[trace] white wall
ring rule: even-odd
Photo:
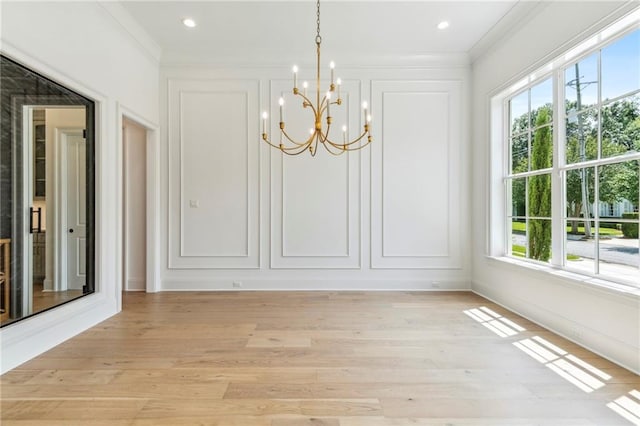
[[[123,209],[124,213],[124,256],[123,263],[124,291],[144,291],[146,287],[146,176],[146,160],[147,156],[146,149],[147,137],[145,128],[127,119],[124,123],[123,135],[124,203]]]
[[[492,184],[489,167],[489,127],[490,119],[489,108],[492,95],[514,83],[580,41],[631,9],[631,3],[601,2],[548,2],[525,24],[520,26],[473,63],[473,136],[472,141],[473,173],[472,198],[473,224],[473,290],[498,302],[519,313],[636,372],[640,371],[640,303],[637,296],[625,294],[545,272],[531,270],[489,258],[488,245],[491,228],[489,189]]]
[[[272,119],[269,133],[277,138],[278,97],[284,92],[287,127],[293,134],[306,135],[312,119],[290,95],[292,82],[288,62],[279,68],[236,66],[172,66],[161,69],[162,136],[163,197],[163,226],[168,230],[160,259],[168,259],[162,270],[162,290],[233,289],[235,283],[245,289],[466,289],[470,287],[468,199],[468,141],[469,69],[466,57],[444,57],[425,64],[399,59],[394,66],[345,67],[336,71],[343,79],[343,106],[332,110],[335,122],[347,124],[352,138],[362,127],[361,99],[371,101],[373,143],[361,151],[335,158],[321,150],[314,159],[306,153],[296,157],[285,157],[261,141],[261,110],[268,109]],[[313,80],[313,64],[302,64],[299,80]],[[330,55],[347,56],[344,52],[324,52]],[[312,48],[308,60],[314,60]]]
[[[157,47],[151,45],[145,46],[113,19],[119,5],[90,2],[2,2],[0,50],[8,56],[96,101],[97,119],[96,185],[97,261],[96,293],[1,329],[0,334],[2,350],[0,371],[4,372],[109,317],[119,311],[121,292],[121,184],[120,163],[121,159],[117,111],[122,105],[152,123],[158,122],[158,82]]]

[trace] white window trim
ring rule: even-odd
[[[489,196],[487,249],[489,258],[509,264],[527,268],[533,271],[556,275],[571,281],[593,285],[612,291],[636,295],[640,295],[640,284],[622,279],[610,280],[605,276],[587,273],[564,266],[565,250],[565,238],[552,238],[552,257],[548,264],[531,259],[519,259],[509,255],[510,241],[507,231],[509,223],[509,213],[512,206],[507,196],[507,186],[505,178],[510,170],[510,157],[509,146],[505,142],[510,129],[508,100],[547,78],[552,78],[554,100],[553,119],[553,165],[551,169],[552,183],[552,235],[562,235],[566,234],[564,213],[566,209],[563,173],[568,170],[630,160],[640,160],[640,153],[629,153],[619,156],[575,164],[564,164],[564,151],[556,141],[564,140],[565,134],[564,117],[561,108],[556,107],[559,100],[564,100],[564,68],[587,57],[602,48],[640,28],[640,9],[637,9],[568,50],[490,98],[490,115],[489,138],[490,143],[489,164]],[[517,174],[522,177],[540,174],[540,170]],[[603,107],[600,97],[596,108]],[[621,97],[640,93],[636,91]],[[605,102],[609,104],[619,98]]]

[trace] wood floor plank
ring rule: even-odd
[[[340,383],[352,383],[356,384],[365,383],[375,384],[380,383],[391,383],[416,384],[427,383],[431,384],[438,383],[454,384],[459,383],[481,383],[485,385],[520,383],[534,384],[543,383],[566,383],[563,379],[555,375],[541,374],[541,367],[535,364],[532,368],[511,370],[489,369],[439,369],[435,368],[429,369],[378,369],[361,367],[349,368],[324,368],[318,369],[318,382],[331,384]],[[626,379],[631,380],[629,376],[620,376],[622,381]],[[632,373],[628,373],[633,377],[638,378]]]
[[[77,358],[58,358],[46,353],[29,361],[19,367],[31,370],[53,370],[57,369],[68,370],[110,370],[117,369],[121,370],[126,369],[165,369],[172,368],[176,362],[175,358],[168,357],[166,358],[153,357],[149,358],[142,357],[138,358],[126,358],[118,359],[101,357]],[[4,374],[0,379],[0,383],[3,383]]]
[[[290,337],[286,338],[282,337],[250,337],[247,344],[247,348],[273,348],[280,347],[284,348],[311,347],[311,339],[307,337],[297,336],[295,337]]]
[[[461,398],[520,398],[533,397],[534,393],[521,384],[506,384],[489,388],[476,382],[468,383],[446,383],[408,384],[393,382],[387,383],[368,383],[364,384],[342,383],[321,384],[317,383],[301,384],[279,384],[231,383],[223,398],[239,399],[243,398],[268,399],[304,398],[312,399],[325,398],[341,399],[364,398],[419,398],[427,394],[432,399],[449,397],[453,394]]]
[[[430,418],[398,418],[358,417],[352,417],[350,418],[340,418],[340,426],[604,426],[597,424],[586,418],[539,420],[511,418],[507,419],[499,418],[467,419],[469,418],[440,418],[436,419]]]
[[[317,381],[317,371],[311,368],[187,368],[174,368],[170,369],[140,370],[121,370],[113,382],[122,385],[137,383],[146,383],[150,384],[159,383],[169,384],[180,383],[200,383],[223,382],[227,383],[231,382],[238,383],[250,382],[269,383],[280,383],[284,381],[288,383],[308,383]]]
[[[2,424],[6,421],[10,420],[31,419],[44,419],[52,411],[60,405],[63,401],[53,400],[40,401],[24,400],[17,400],[9,401],[3,398],[0,404],[2,419]],[[3,392],[5,388],[3,385]]]
[[[616,418],[604,404],[585,405],[582,399],[532,398],[523,399],[515,398],[485,399],[479,398],[457,398],[441,398],[432,400],[423,398],[419,399],[381,399],[385,417],[407,417],[437,418],[448,417],[454,411],[459,417],[474,418],[531,418],[536,417],[549,420],[572,418],[591,418],[598,424],[615,425],[622,425],[627,423],[621,418]]]
[[[171,417],[171,416],[160,418],[138,418],[133,420],[131,426],[218,426],[271,426],[271,418],[263,416],[245,416],[213,417],[209,415],[201,417],[194,416],[182,417]]]
[[[9,384],[19,384],[24,383],[43,372],[40,370],[24,370],[14,369],[2,375],[0,379],[0,383]],[[1,394],[1,387],[0,389],[0,396]]]
[[[185,399],[201,399],[222,398],[227,388],[227,383],[222,382],[218,383],[196,384],[189,383],[183,384],[157,382],[152,384],[148,383],[130,383],[125,386],[118,383],[102,385],[61,385],[57,384],[29,385],[10,387],[3,391],[2,397],[7,400],[18,399],[47,398],[54,394],[59,399],[69,399],[86,398],[89,394],[92,398],[159,399],[164,398]]]
[[[300,405],[297,401],[248,399],[238,400],[181,400],[163,399],[149,402],[139,414],[137,418],[161,418],[174,415],[180,413],[185,416],[200,417],[231,416],[257,416],[291,414],[302,415]]]
[[[5,425],[162,426],[198,425],[219,426],[481,426],[545,425],[550,426],[595,426],[629,424],[606,405],[623,396],[639,403],[640,377],[581,347],[474,294],[462,292],[423,293],[401,292],[226,292],[146,293],[124,294],[123,312],[0,377],[1,424]]]
[[[2,426],[131,426],[133,422],[132,420],[124,419],[92,419],[70,420],[69,419],[63,420],[52,420],[5,420],[2,422]]]
[[[120,374],[120,370],[41,370],[35,375],[24,382],[25,385],[60,385],[64,384],[71,385],[77,384],[84,385],[98,385],[110,383]]]
[[[274,419],[271,424],[271,426],[341,426],[339,419],[319,418],[315,418],[311,418],[303,419]]]
[[[38,399],[19,401],[2,401],[2,422],[13,420],[44,420],[48,421],[69,420],[79,421],[92,420],[132,420],[148,401],[144,399],[116,399],[102,400],[86,397],[82,399],[67,400],[53,399]]]

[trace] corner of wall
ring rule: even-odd
[[[511,293],[503,291],[498,285],[491,285],[473,279],[472,284],[472,292],[484,297],[521,316],[617,364],[635,373],[640,375],[640,346],[619,339],[612,336],[604,330],[591,327],[557,311],[521,298]],[[615,311],[610,311],[609,315],[615,315]],[[593,300],[589,302],[597,304],[597,300]],[[637,323],[636,328],[640,327]]]

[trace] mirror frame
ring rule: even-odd
[[[2,142],[11,144],[11,170],[8,177],[11,187],[22,187],[22,167],[16,166],[23,164],[23,124],[25,107],[70,106],[85,106],[85,121],[86,136],[86,209],[87,227],[86,240],[86,278],[81,295],[39,311],[24,315],[22,311],[23,283],[19,283],[25,267],[24,246],[27,237],[24,232],[26,219],[24,213],[28,207],[24,205],[24,197],[15,195],[15,190],[11,195],[12,203],[11,212],[11,275],[9,284],[12,296],[10,302],[10,310],[19,316],[1,324],[0,327],[4,327],[78,299],[95,292],[96,272],[96,227],[95,212],[96,190],[96,148],[95,121],[96,107],[94,101],[63,85],[12,59],[4,54],[0,54],[0,61],[6,61],[39,79],[58,87],[61,92],[68,92],[70,96],[59,94],[29,94],[11,95],[10,132],[4,130],[2,136],[11,140]],[[2,120],[6,124],[4,116]]]

